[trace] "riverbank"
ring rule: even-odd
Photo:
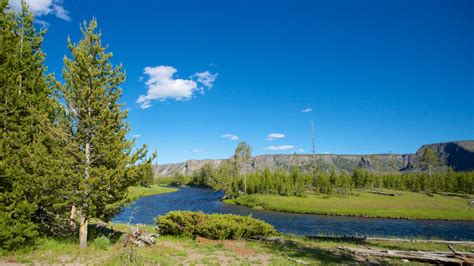
[[[152,185],[148,187],[138,186],[132,186],[128,188],[128,198],[135,200],[143,196],[148,196],[157,194],[161,194],[174,192],[178,191],[178,188],[171,187],[167,187],[156,185]]]
[[[243,264],[282,265],[309,264],[353,264],[361,261],[359,257],[341,250],[339,247],[393,250],[445,251],[450,252],[449,246],[442,243],[427,243],[399,241],[383,239],[379,240],[315,239],[285,235],[278,236],[286,243],[271,243],[252,240],[211,240],[199,237],[195,239],[191,237],[160,236],[154,245],[143,248],[134,248],[132,252],[123,246],[121,238],[117,238],[106,246],[96,246],[92,240],[86,249],[80,249],[76,241],[68,240],[41,239],[36,247],[13,252],[0,254],[0,265],[55,264],[114,265],[127,264],[128,257],[132,254],[135,265],[149,264],[170,265],[190,265],[194,264],[207,265]],[[452,244],[452,248],[459,252],[469,252],[474,248],[474,244]],[[401,259],[375,258],[370,258],[370,262],[377,263],[399,264]],[[108,224],[107,227],[125,233],[129,231],[129,226],[122,224]],[[151,226],[142,227],[151,232],[155,229]]]
[[[335,196],[317,195],[311,194],[304,197],[254,194],[241,196],[236,199],[230,200],[225,200],[226,203],[235,204],[258,209],[296,213],[367,217],[378,218],[413,219],[463,220],[474,221],[474,207],[467,208],[468,199],[462,197],[446,196],[437,194],[431,195],[405,191],[401,192],[385,191],[388,194],[394,194],[394,196],[377,194],[366,192],[361,192],[357,195],[343,196]]]

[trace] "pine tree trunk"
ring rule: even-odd
[[[246,161],[247,163],[246,159],[248,158],[244,157],[244,192],[246,195],[247,191],[247,173],[246,166],[247,168]]]
[[[80,230],[79,234],[80,246],[82,248],[86,248],[87,246],[88,223],[88,220],[86,216],[84,215],[82,215],[80,221]]]
[[[21,35],[20,40],[20,61],[22,64],[23,46],[24,34],[24,30],[23,19],[25,18],[22,17]],[[18,72],[20,73],[19,88],[18,94],[21,94],[23,82],[22,81],[23,77],[22,76],[21,70]]]
[[[70,225],[73,230],[77,229],[76,228],[76,222],[75,220],[77,209],[75,205],[73,205],[71,206],[70,217]]]
[[[90,159],[90,144],[88,141],[85,146],[85,157],[86,161],[85,174],[85,178],[88,179],[90,174],[89,175]]]

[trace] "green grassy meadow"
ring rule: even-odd
[[[133,200],[135,200],[143,196],[148,196],[158,194],[168,193],[175,192],[179,189],[176,188],[159,186],[160,185],[152,185],[148,187],[138,186],[133,186],[129,187],[128,192],[128,197]]]
[[[412,242],[399,242],[392,240],[364,240],[360,241],[336,240],[321,240],[281,234],[280,238],[295,241],[289,244],[271,243],[252,240],[213,240],[197,237],[160,236],[154,245],[141,248],[136,247],[132,249],[124,247],[122,237],[112,241],[110,245],[104,248],[99,248],[94,245],[94,241],[90,240],[89,247],[80,250],[78,243],[72,240],[49,239],[40,239],[37,245],[33,248],[25,249],[9,252],[0,253],[0,265],[10,264],[15,265],[99,265],[295,265],[304,263],[312,265],[323,264],[356,264],[355,258],[339,250],[339,246],[352,247],[367,247],[387,249],[431,251],[449,251],[446,244]],[[474,248],[473,244],[456,244],[452,246],[457,250],[468,252]],[[129,226],[124,224],[108,224],[108,227],[123,232],[129,232]],[[378,263],[399,264],[400,260],[380,259]],[[145,226],[141,228],[151,231],[155,229],[151,226]],[[130,254],[133,261],[129,262]]]
[[[474,220],[474,208],[467,208],[468,199],[463,197],[446,196],[435,194],[430,196],[426,194],[403,191],[400,196],[390,196],[374,194],[367,192],[361,192],[357,195],[343,196],[336,196],[318,195],[310,194],[304,197],[254,194],[241,196],[236,199],[225,201],[228,203],[232,203],[249,207],[270,210],[287,212],[334,215],[356,216],[369,217],[411,219],[434,219],[457,220]]]

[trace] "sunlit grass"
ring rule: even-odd
[[[399,196],[391,196],[379,195],[366,192],[362,192],[358,195],[344,196],[308,195],[304,197],[254,194],[250,195],[241,196],[235,200],[226,202],[256,208],[261,208],[269,210],[299,213],[304,213],[353,216],[397,218],[414,219],[435,219],[458,220],[474,220],[474,208],[467,208],[467,198],[444,196],[436,194],[431,197],[425,194],[405,191]]]
[[[391,240],[323,240],[291,235],[279,235],[280,238],[293,241],[289,243],[271,243],[252,240],[201,240],[188,236],[160,236],[154,245],[142,248],[136,247],[132,249],[134,262],[130,263],[126,260],[130,250],[123,246],[122,239],[115,241],[105,250],[98,250],[92,245],[93,239],[89,240],[89,247],[80,250],[77,241],[64,239],[41,239],[34,248],[0,254],[0,265],[7,263],[17,263],[45,265],[55,264],[59,265],[72,264],[97,265],[200,265],[220,265],[224,264],[241,265],[267,264],[272,265],[290,265],[295,264],[289,258],[300,260],[310,264],[354,264],[355,262],[351,257],[341,253],[338,248],[342,246],[349,247],[368,247],[384,249],[414,250],[427,251],[448,251],[447,244],[419,242],[402,242]],[[130,225],[124,224],[109,224],[108,227],[123,232],[129,232]],[[473,244],[457,245],[453,248],[460,251],[469,251],[474,248]],[[151,231],[155,229],[150,225],[142,228]],[[394,260],[386,263],[396,263],[400,261]]]
[[[160,185],[152,185],[148,187],[138,186],[133,186],[129,187],[128,192],[128,197],[131,199],[137,199],[143,196],[148,196],[158,194],[168,193],[175,192],[179,189],[176,188],[159,186]]]

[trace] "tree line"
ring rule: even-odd
[[[43,235],[61,236],[78,234],[81,247],[86,247],[89,220],[96,218],[106,222],[119,211],[120,206],[128,200],[126,193],[129,186],[139,183],[144,184],[151,182],[153,176],[152,161],[157,154],[148,156],[147,146],[136,148],[134,141],[127,138],[130,127],[126,122],[127,112],[119,101],[122,94],[120,86],[125,81],[125,74],[121,65],[113,66],[110,61],[112,54],[106,51],[107,46],[102,44],[95,19],[81,25],[82,38],[77,42],[66,39],[70,54],[64,57],[62,81],[56,80],[53,74],[48,73],[45,63],[45,55],[41,48],[46,30],[38,30],[34,25],[34,17],[24,3],[21,11],[17,12],[9,8],[7,0],[0,0],[0,195],[0,249],[13,249],[32,244],[37,237]]]
[[[434,193],[442,192],[474,194],[474,172],[434,171],[436,164],[436,158],[433,151],[427,147],[422,157],[422,161],[426,171],[420,172],[394,173],[380,173],[372,172],[362,168],[357,168],[351,173],[339,173],[334,169],[328,172],[311,165],[304,169],[292,165],[288,170],[278,170],[272,171],[268,169],[251,173],[242,166],[248,163],[248,158],[245,162],[240,154],[243,146],[250,156],[250,147],[242,141],[236,149],[235,155],[215,168],[210,164],[206,164],[198,171],[189,176],[177,174],[169,180],[161,180],[178,185],[201,185],[224,190],[227,196],[235,197],[241,194],[272,194],[302,196],[306,193],[336,194],[340,195],[351,194],[354,190],[367,189],[387,189]]]

